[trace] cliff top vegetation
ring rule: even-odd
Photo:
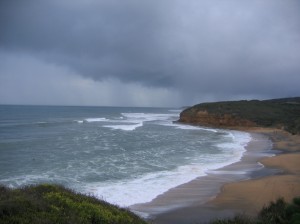
[[[218,116],[229,115],[235,118],[240,119],[248,120],[255,123],[258,126],[267,127],[271,127],[283,129],[293,134],[300,134],[300,97],[296,97],[292,98],[287,98],[267,100],[260,101],[258,100],[253,100],[229,101],[209,103],[201,103],[186,109],[181,114],[187,116],[195,116],[197,112],[202,111],[206,111],[210,114]]]

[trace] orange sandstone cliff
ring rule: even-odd
[[[285,130],[293,134],[300,134],[300,97],[296,97],[292,98],[289,98],[266,100],[261,101],[257,100],[253,100],[247,101],[248,100],[207,103],[202,103],[188,108],[181,112],[179,122],[197,125],[218,127],[223,128],[265,127],[281,129]]]
[[[191,124],[207,126],[224,127],[235,127],[239,126],[248,127],[254,127],[258,125],[256,123],[249,120],[244,119],[235,117],[233,115],[229,114],[216,114],[210,113],[205,110],[201,111],[202,110],[198,111],[181,112],[179,122],[187,123]]]

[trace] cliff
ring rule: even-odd
[[[182,113],[180,117],[180,122],[194,124],[208,126],[230,127],[241,126],[251,127],[258,126],[253,122],[245,119],[237,118],[230,114],[224,114],[220,115],[216,114],[212,114],[208,112],[205,110],[201,111],[200,109],[200,111],[196,111],[193,113]]]
[[[291,98],[267,100],[261,101],[257,100],[245,101],[247,100],[239,101],[233,101],[210,103],[202,103],[188,108],[181,112],[179,122],[207,126],[211,126],[223,128],[240,127],[271,127],[283,129],[293,134],[300,134],[300,97],[294,97],[296,98]]]

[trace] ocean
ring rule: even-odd
[[[242,132],[192,126],[173,122],[178,120],[180,110],[172,108],[99,107],[53,106],[16,106],[0,105],[0,184],[11,187],[18,187],[32,184],[45,183],[54,183],[63,185],[82,193],[90,194],[114,204],[126,207],[139,203],[146,203],[170,189],[199,177],[207,175],[207,173],[238,161],[242,158],[246,145],[252,139],[250,134]]]

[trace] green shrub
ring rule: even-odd
[[[300,206],[300,197],[297,197],[293,199],[293,203],[296,205]]]
[[[271,202],[261,210],[256,218],[250,218],[244,215],[239,215],[231,219],[223,220],[218,220],[211,223],[214,224],[300,224],[300,197],[296,197],[291,204],[286,203],[282,198],[277,199],[275,202]]]
[[[253,223],[253,219],[251,219],[251,218],[244,215],[238,215],[231,219],[221,220],[219,220],[213,221],[212,224],[251,224]]]
[[[97,199],[97,198],[88,196],[74,192],[61,186],[45,184],[35,186],[30,186],[19,189],[9,189],[0,185],[0,223],[3,224],[76,224],[126,224],[146,224],[146,222],[134,214],[127,210],[119,208],[108,203]],[[267,206],[263,208],[256,218],[251,218],[244,215],[238,215],[231,219],[221,220],[217,220],[211,223],[214,224],[300,224],[300,197],[296,197],[291,204],[286,203],[283,199],[279,199],[275,202],[272,202]]]
[[[287,223],[287,219],[286,210],[288,206],[287,205],[285,201],[281,198],[276,201],[277,202],[272,202],[267,206],[262,209],[259,214],[258,217],[262,224],[263,223],[267,223],[282,224]]]
[[[51,224],[57,223],[66,224],[70,223],[74,224],[78,223],[83,224],[94,223],[108,224],[117,223],[121,224],[130,223],[135,224],[146,223],[146,222],[134,214],[127,210],[119,208],[108,203],[89,196],[83,195],[72,191],[61,186],[45,184],[40,185],[25,187],[21,189],[11,189],[0,186],[0,223],[7,224],[17,223],[20,224]]]

